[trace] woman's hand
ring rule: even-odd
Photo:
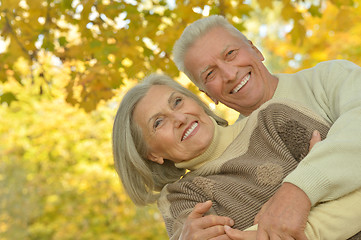
[[[206,202],[197,204],[187,218],[186,222],[184,223],[181,235],[179,240],[186,240],[201,239],[208,240],[206,239],[219,240],[227,240],[231,239],[225,234],[225,226],[233,226],[234,223],[233,220],[227,217],[212,215],[203,216],[210,209],[212,205],[211,200]]]
[[[315,130],[312,135],[310,142],[309,151],[311,151],[311,150],[315,144],[321,141],[321,136],[319,132],[320,131]]]
[[[256,240],[257,231],[242,231],[235,229],[233,229],[227,226],[225,226],[225,231],[228,237],[233,240]]]

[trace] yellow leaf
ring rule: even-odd
[[[268,0],[257,0],[259,5],[260,5],[261,9],[268,8],[266,7],[270,8],[274,8],[273,7],[272,1]]]

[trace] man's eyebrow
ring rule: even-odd
[[[199,75],[199,79],[201,79],[204,72],[205,74],[206,70],[207,72],[210,67],[211,69],[211,65],[207,65],[200,73]],[[229,44],[225,46],[220,53],[220,56],[223,56],[228,48],[229,48],[230,44]]]
[[[212,65],[208,65],[204,68],[205,69],[201,71],[199,75],[199,79],[202,79],[202,75],[207,71],[208,71],[208,70],[211,66]]]
[[[151,124],[151,121],[160,115],[162,114],[159,112],[156,113],[150,117],[148,121],[147,122],[148,125]],[[174,91],[175,92],[172,92],[168,98],[168,104],[170,105],[173,98],[174,94],[178,93]]]
[[[225,55],[225,53],[230,46],[231,46],[231,44],[227,44],[223,49],[220,54],[221,56]]]

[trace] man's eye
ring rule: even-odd
[[[209,71],[206,76],[206,80],[212,76],[213,72],[213,70],[211,71]]]
[[[227,56],[229,56],[233,53],[234,53],[235,50],[229,50],[231,51],[227,52]]]
[[[231,60],[236,56],[237,52],[237,50],[235,49],[228,51],[225,57],[226,60]]]

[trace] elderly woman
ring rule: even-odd
[[[116,116],[113,129],[113,151],[116,169],[126,191],[136,205],[145,205],[157,201],[164,218],[169,236],[173,239],[179,239],[183,226],[196,204],[211,200],[213,205],[207,214],[230,217],[234,222],[233,228],[241,230],[251,227],[255,216],[265,202],[270,198],[280,185],[284,177],[293,170],[308,152],[310,136],[316,128],[324,138],[330,126],[325,121],[307,109],[285,102],[269,102],[248,117],[228,127],[227,122],[214,114],[199,98],[165,75],[150,75],[126,94],[121,103]],[[358,191],[335,201],[322,204],[312,209],[305,232],[309,239],[347,239],[361,230],[361,224],[358,220],[361,210],[359,202],[361,195]],[[209,239],[216,236],[207,236],[199,239]]]

